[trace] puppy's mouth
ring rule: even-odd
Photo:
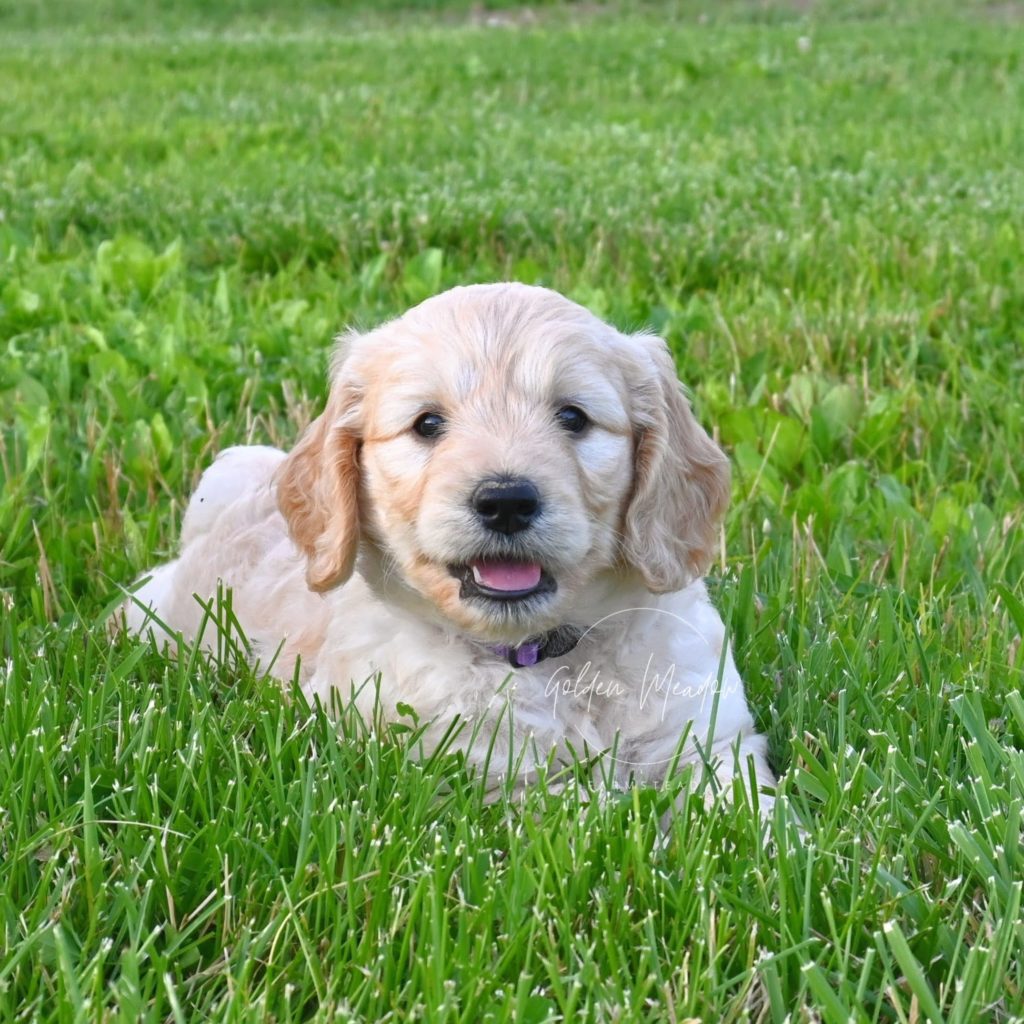
[[[557,589],[557,582],[539,563],[533,562],[480,558],[463,565],[449,565],[449,572],[460,581],[460,597],[464,599],[484,599],[494,602],[510,603],[552,593]]]

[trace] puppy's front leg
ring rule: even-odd
[[[656,694],[639,689],[634,693],[636,713],[624,715],[615,757],[615,775],[621,781],[628,779],[661,784],[671,775],[689,769],[691,788],[701,787],[706,799],[731,798],[738,778],[749,803],[754,801],[752,787],[757,789],[756,801],[762,812],[770,809],[773,798],[764,790],[773,790],[776,780],[768,764],[766,739],[755,731],[738,673],[728,657],[720,672],[699,679],[697,672],[686,672],[664,683]]]

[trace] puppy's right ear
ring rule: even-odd
[[[323,414],[309,426],[278,472],[276,480],[278,505],[287,523],[291,537],[307,558],[306,580],[311,591],[324,592],[344,583],[353,572],[359,537],[358,505],[360,440],[356,426],[359,394],[339,369],[335,373],[328,404]]]
[[[649,590],[656,594],[677,591],[704,573],[712,559],[719,528],[730,494],[729,464],[723,452],[696,421],[677,375],[675,364],[663,339],[639,334],[633,338],[641,374],[634,384],[636,426],[638,438],[635,460],[634,492],[626,511],[622,532],[626,559],[639,570]]]

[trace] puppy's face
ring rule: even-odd
[[[554,292],[514,285],[463,287],[436,297],[374,333],[347,338],[334,372],[328,409],[291,456],[278,482],[280,503],[296,540],[309,557],[309,583],[316,590],[330,589],[348,577],[358,544],[362,551],[361,569],[382,598],[429,617],[440,618],[479,640],[509,643],[572,621],[594,592],[627,575],[640,579],[652,590],[677,589],[703,569],[728,490],[725,459],[691,417],[663,343],[653,337],[626,337]]]
[[[488,639],[523,634],[563,622],[596,572],[614,564],[619,528],[633,481],[633,439],[626,382],[607,365],[611,355],[588,323],[559,322],[560,303],[540,313],[517,306],[496,312],[492,302],[463,302],[456,308],[407,318],[372,357],[363,415],[362,457],[366,535],[378,556],[368,568],[391,599],[403,597],[398,578],[464,630]]]

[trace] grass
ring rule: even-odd
[[[549,7],[496,26],[461,5],[400,15],[346,8],[230,4],[214,16],[183,0],[143,19],[129,4],[0,6],[0,605],[0,1018],[11,1021],[364,1020],[1024,1021],[1023,697],[1024,59],[1013,5]],[[525,803],[490,802],[451,754],[416,762],[412,726],[376,727],[304,705],[243,666],[214,668],[185,648],[174,661],[139,643],[107,641],[101,622],[117,586],[172,551],[187,491],[218,448],[247,440],[288,444],[319,403],[329,337],[345,323],[371,324],[452,283],[509,277],[554,285],[625,327],[649,324],[667,336],[703,419],[717,428],[735,464],[734,501],[713,581],[759,723],[770,735],[783,796],[771,821],[687,801],[663,841],[657,822],[675,794],[636,789],[600,805],[532,790]]]

